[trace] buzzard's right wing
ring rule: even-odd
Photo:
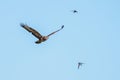
[[[34,29],[30,27],[27,25],[21,23],[20,26],[21,24],[21,28],[22,27],[27,30],[27,31],[32,33],[33,35],[39,39],[43,36],[42,35]]]

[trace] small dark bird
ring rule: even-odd
[[[64,28],[64,25],[61,25],[63,26],[59,29],[53,32],[46,36],[43,36],[38,32],[34,29],[30,27],[29,26],[22,23],[21,22],[20,26],[27,30],[27,31],[31,33],[37,38],[39,38],[37,39],[39,40],[34,43],[38,44],[47,40],[49,37],[50,36]]]
[[[78,13],[78,11],[76,10],[72,10],[73,13]]]
[[[85,63],[78,62],[78,70],[79,68],[79,67],[83,65]]]

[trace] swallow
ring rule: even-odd
[[[79,68],[79,67],[83,65],[85,63],[78,62],[78,70]]]
[[[72,10],[73,13],[78,13],[78,11],[76,10]]]

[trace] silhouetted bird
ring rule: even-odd
[[[64,28],[64,25],[61,25],[63,26],[59,29],[53,32],[46,36],[43,36],[38,32],[34,29],[30,27],[29,26],[22,23],[20,25],[29,32],[33,34],[35,37],[39,39],[39,40],[34,43],[38,44],[47,40],[49,37],[50,36]]]
[[[76,10],[71,11],[74,13],[78,13],[78,11]]]
[[[85,63],[78,62],[78,70],[79,68],[79,67],[83,65]]]

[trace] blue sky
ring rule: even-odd
[[[1,25],[0,34],[1,38],[0,43],[0,80],[120,80],[120,75],[119,77],[120,71],[120,32],[120,1],[118,0],[58,0],[60,1],[54,0],[0,0],[0,27]],[[49,38],[47,41],[40,44],[39,45],[34,43],[37,39],[29,33],[19,26],[20,23],[25,23],[34,28],[38,30],[42,35],[46,35],[59,28],[63,25],[65,25],[64,29]],[[77,67],[77,62],[81,62],[85,63],[78,71]],[[78,10],[78,14],[74,14],[70,11],[74,9]]]

